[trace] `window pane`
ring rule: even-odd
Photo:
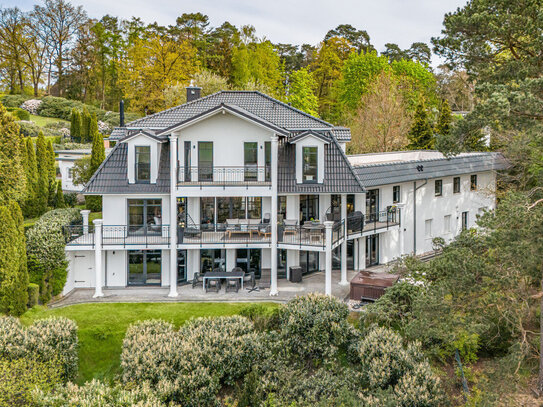
[[[317,175],[318,157],[317,155],[318,151],[317,147],[303,147],[303,182],[317,182]]]
[[[136,175],[136,181],[150,181],[150,146],[135,146]]]
[[[258,157],[257,159],[258,145],[256,142],[245,142],[244,145],[244,154],[245,176],[245,181],[256,181],[258,177],[257,170],[257,165]]]
[[[442,194],[442,180],[436,180],[435,183],[435,195],[437,196],[441,196]]]
[[[202,228],[213,228],[214,223],[214,219],[215,207],[214,209],[215,202],[214,198],[210,197],[201,197],[200,200],[200,214],[201,224]]]
[[[261,214],[261,197],[248,197],[247,200],[248,214],[248,218],[251,219],[259,219],[262,217]]]
[[[200,181],[213,181],[213,142],[198,142],[198,155],[199,177]]]
[[[453,192],[456,193],[460,193],[460,177],[455,177],[453,180]]]

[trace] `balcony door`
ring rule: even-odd
[[[128,250],[128,285],[161,285],[161,250]]]
[[[162,234],[161,199],[128,199],[128,233],[132,235]]]
[[[258,179],[258,142],[244,142],[244,181],[257,181]]]
[[[376,235],[371,235],[366,237],[366,267],[373,266],[379,264],[379,234],[374,234]]]
[[[319,195],[300,195],[300,222],[302,223],[306,221],[314,220],[319,219]]]
[[[373,189],[366,192],[366,218],[368,222],[373,222],[378,220],[379,203],[379,189]]]
[[[255,271],[255,276],[258,280],[261,275],[261,249],[236,249],[236,267],[240,267],[244,272],[248,272]]]
[[[198,144],[198,181],[213,181],[213,142],[204,142],[200,141]]]

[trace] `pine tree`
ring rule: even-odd
[[[413,125],[408,135],[409,142],[408,148],[412,150],[425,149],[432,149],[434,146],[434,136],[432,128],[429,122],[429,116],[423,104],[418,104],[416,110]]]
[[[14,120],[12,116],[7,112],[3,105],[0,104],[0,204],[5,204],[13,199],[20,202],[24,199],[26,190],[25,183],[25,177],[20,176],[23,170],[20,153],[20,142],[21,138],[19,126]]]
[[[94,140],[93,138],[95,133],[98,133],[98,125],[97,120],[96,113],[93,113],[90,120],[89,127],[89,141],[94,142]]]
[[[445,136],[449,135],[451,130],[452,114],[450,106],[447,100],[445,98],[441,105],[439,119],[438,117],[438,122],[436,128],[436,132],[438,135]]]
[[[105,158],[105,151],[103,139],[102,135],[96,130],[93,136],[93,143],[92,147],[89,173],[94,174]],[[101,196],[96,196],[87,195],[85,198],[86,208],[92,211],[96,212],[101,211],[102,201]]]
[[[28,301],[28,275],[26,265],[26,253],[22,213],[18,205],[15,201],[10,201],[8,205],[0,206],[0,223],[2,226],[0,229],[0,312],[12,315],[21,315],[26,309],[26,305]]]
[[[39,211],[37,204],[37,186],[38,174],[35,147],[31,137],[27,137],[24,141],[26,145],[25,151],[26,155],[25,162],[25,167],[27,186],[27,194],[25,204],[23,210],[24,215],[28,217],[33,217],[38,215]]]
[[[62,182],[59,180],[57,183],[55,206],[57,208],[65,208],[66,206],[64,199],[64,196],[62,188]]]
[[[47,162],[48,174],[50,182],[54,182],[56,179],[56,164],[55,155],[53,147],[52,142],[49,140],[47,144]]]
[[[86,143],[92,141],[91,135],[90,131],[91,117],[86,107],[85,106],[82,113],[81,122],[81,142]]]
[[[37,216],[47,211],[47,207],[49,195],[49,163],[47,151],[47,147],[43,132],[40,132],[36,144],[37,181],[37,194],[36,198]]]
[[[75,108],[73,108],[71,114],[71,120],[70,135],[72,139],[73,140],[77,142],[81,142],[81,114],[79,110]]]

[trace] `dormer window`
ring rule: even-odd
[[[151,146],[135,146],[135,176],[136,182],[141,183],[149,183],[151,176]]]
[[[304,146],[302,150],[303,158],[303,183],[316,183],[318,179],[318,147],[308,147]]]

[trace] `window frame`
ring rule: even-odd
[[[302,146],[302,183],[318,183],[319,177],[319,170],[318,166],[319,156],[319,146]],[[309,154],[310,151],[315,151],[310,155],[313,155],[315,159],[314,170],[314,179],[310,180],[305,177],[313,175],[307,172],[306,173],[306,168],[311,165],[310,163],[306,165],[306,159],[305,161],[306,154],[306,150]]]
[[[394,187],[393,185],[392,196],[392,201],[395,205],[396,204],[401,202],[401,186],[399,185],[395,185]]]
[[[134,171],[135,169],[134,177],[135,183],[146,184],[151,182],[151,145],[134,145]],[[148,164],[148,169],[149,179],[141,179],[139,175],[139,170],[140,164]],[[137,151],[140,149],[148,149],[149,163],[140,163],[139,158],[143,153]]]
[[[472,174],[470,177],[470,190],[472,191],[476,191],[478,188],[478,179],[477,174]]]
[[[454,177],[453,180],[453,192],[454,194],[461,193],[461,177]]]
[[[443,196],[443,180],[441,179],[436,179],[434,182],[434,195],[435,197],[439,197]],[[438,187],[439,184],[439,189]]]

